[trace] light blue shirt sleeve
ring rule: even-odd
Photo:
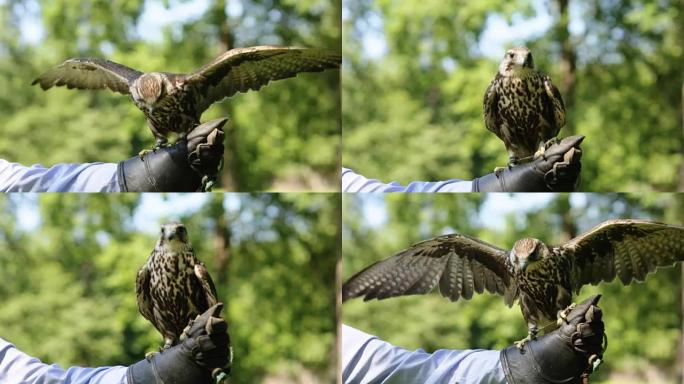
[[[369,179],[347,168],[342,168],[342,192],[374,192],[378,193],[393,192],[472,192],[472,181],[453,179],[443,181],[433,182],[415,181],[405,186],[395,181],[388,183],[384,183],[375,179]]]
[[[380,383],[385,384],[411,384],[415,383],[434,384],[473,384],[477,383],[494,384],[505,384],[506,380],[500,364],[499,351],[487,350],[438,350],[433,353],[428,353],[422,350],[410,351],[392,345],[375,337],[348,326],[342,324],[342,382],[348,384]]]
[[[99,384],[127,384],[126,367],[121,366],[92,368],[72,367],[65,370],[57,365],[49,365],[18,350],[15,346],[0,338],[0,383],[7,384]]]
[[[60,164],[47,168],[40,165],[26,166],[0,159],[0,192],[120,192],[117,175],[117,164],[113,163]]]

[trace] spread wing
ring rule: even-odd
[[[44,91],[54,86],[65,86],[70,89],[102,89],[107,88],[115,92],[123,94],[128,94],[130,84],[137,78],[143,74],[141,72],[117,63],[102,59],[90,58],[76,58],[69,59],[57,66],[52,68],[41,75],[31,83],[32,85],[39,84]]]
[[[565,124],[565,107],[563,99],[559,91],[548,76],[544,75],[543,80],[545,95],[543,99],[543,106],[546,119],[552,124],[552,130],[546,138],[549,139],[557,136],[560,130]]]
[[[624,285],[628,285],[632,280],[643,281],[648,273],[655,271],[659,267],[671,266],[676,262],[684,260],[684,227],[646,221],[634,220],[610,220],[599,225],[587,232],[565,243],[561,247],[574,254],[573,283],[574,289],[578,292],[584,284],[597,284],[602,281],[610,282],[617,276]]]
[[[137,274],[136,283],[136,296],[139,310],[144,317],[156,325],[156,320],[153,314],[153,305],[150,290],[150,271],[146,262],[140,269]]]
[[[205,266],[200,261],[194,265],[194,274],[198,281],[201,289],[196,291],[195,301],[194,301],[200,310],[200,314],[218,302],[216,288],[210,275]]]
[[[506,251],[484,242],[464,235],[450,234],[420,242],[386,259],[369,266],[349,279],[342,287],[343,300],[363,296],[364,300],[381,299],[398,296],[428,293],[437,285],[441,295],[455,301],[461,298],[468,300],[476,293],[482,293],[486,291],[504,296],[507,305],[511,306],[517,295],[517,286],[510,272]]]
[[[500,130],[500,125],[498,119],[498,106],[499,96],[496,91],[499,74],[496,77],[489,85],[485,93],[483,103],[483,112],[485,121],[485,125],[488,130],[496,134],[500,138],[502,138]]]
[[[339,68],[341,61],[341,53],[326,50],[290,47],[260,46],[244,48],[236,48],[226,52],[193,73],[186,76],[185,82],[188,87],[194,88],[198,99],[198,109],[201,113],[213,103],[240,92],[246,92],[250,90],[258,90],[271,81],[293,77],[302,72],[318,72],[332,68]]]

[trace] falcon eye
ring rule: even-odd
[[[510,58],[514,58],[514,54],[511,52],[510,52],[506,55]]]

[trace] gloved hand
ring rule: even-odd
[[[210,189],[222,166],[224,148],[223,141],[225,135],[222,128],[229,119],[222,118],[207,122],[196,127],[183,139],[172,145],[158,148],[141,156],[132,157],[118,164],[118,181],[122,192],[183,192],[206,191]]]
[[[500,172],[491,173],[473,180],[472,192],[569,192],[574,190],[579,183],[581,168],[581,158],[582,152],[579,146],[585,136],[577,135],[564,138],[560,142],[552,144],[545,150],[544,154],[538,156],[528,163],[507,168]]]
[[[605,337],[601,309],[597,305],[601,295],[596,295],[575,306],[567,316],[560,328],[553,332],[526,343],[522,350],[515,346],[509,347],[501,351],[500,360],[504,373],[509,384],[577,383],[588,383],[588,375],[600,363],[607,344]]]
[[[220,316],[223,303],[218,303],[197,317],[184,332],[180,343],[162,352],[153,354],[127,368],[127,378],[129,384],[159,384],[212,383],[212,375],[220,369],[229,374],[232,357],[226,323]]]

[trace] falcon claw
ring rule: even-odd
[[[576,303],[571,303],[568,307],[563,310],[559,311],[558,314],[557,325],[560,326],[568,322],[567,318],[570,313],[577,305]]]
[[[514,342],[514,344],[518,349],[522,351],[524,348],[525,344],[537,338],[531,335],[528,335],[527,337],[521,340],[517,341]]]

